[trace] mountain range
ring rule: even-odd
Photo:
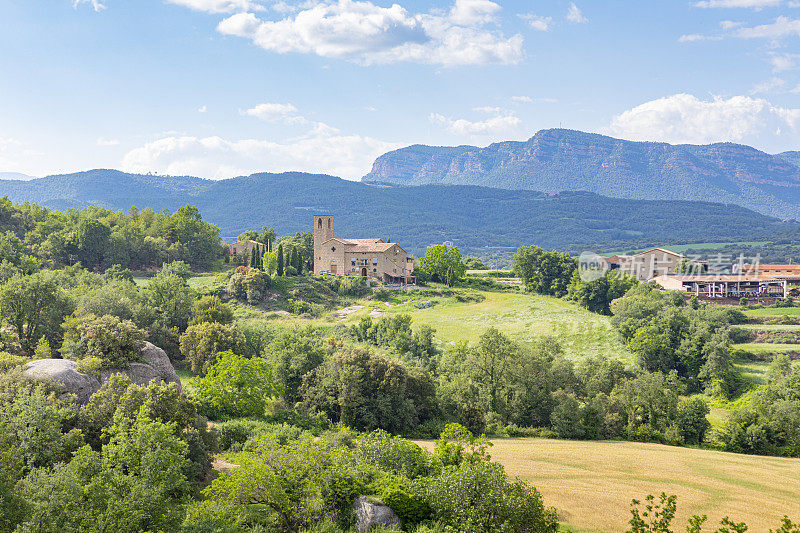
[[[483,148],[472,146],[442,147],[414,145],[384,154],[375,161],[371,171],[363,178],[363,182],[402,185],[428,185],[432,184],[473,185],[513,190],[531,190],[549,193],[568,191],[587,191],[615,198],[706,201],[740,205],[761,213],[782,218],[800,218],[800,151],[769,154],[745,145],[726,143],[699,145],[628,141],[591,133],[562,129],[541,130],[525,142],[510,141],[495,143]]]
[[[333,176],[292,172],[276,174],[263,173],[217,181],[188,176],[172,177],[134,174],[101,169],[21,181],[0,179],[0,194],[16,202],[33,202],[52,209],[82,208],[94,205],[114,210],[126,210],[132,207],[173,210],[185,204],[197,205],[204,219],[219,225],[224,239],[230,242],[245,230],[271,226],[281,235],[310,230],[313,213],[334,214],[334,235],[345,237],[378,237],[402,243],[409,251],[420,255],[428,245],[451,240],[464,251],[476,252],[491,247],[513,247],[530,244],[573,251],[585,249],[631,249],[636,247],[681,242],[729,242],[800,238],[800,223],[784,221],[735,205],[694,201],[611,198],[588,192],[560,192],[555,194],[469,185],[434,185],[400,186],[348,181]]]

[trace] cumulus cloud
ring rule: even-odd
[[[496,3],[489,0],[457,0],[450,10],[450,20],[455,24],[466,26],[472,26],[481,25],[496,21],[496,15],[501,10],[501,6]]]
[[[606,134],[633,140],[702,144],[729,141],[753,145],[769,151],[785,150],[800,143],[800,109],[778,107],[763,99],[741,96],[703,100],[688,94],[676,94],[639,105],[614,117],[608,127],[601,131]]]
[[[530,27],[538,31],[549,31],[552,24],[552,17],[544,17],[536,15],[532,13],[524,14],[518,16],[526,22]]]
[[[95,12],[98,12],[105,9],[106,6],[98,0],[73,0],[72,4],[74,9],[78,8],[80,4],[87,4],[91,6]]]
[[[566,16],[567,20],[573,23],[587,23],[588,19],[584,16],[582,12],[574,2],[572,2],[569,8]]]
[[[299,114],[297,109],[293,104],[267,103],[262,103],[244,111],[243,114],[255,117],[268,122],[281,122],[285,124],[302,124],[308,121]]]
[[[122,160],[122,168],[127,171],[142,173],[152,171],[174,175],[193,175],[215,179],[219,179],[258,172],[278,172],[290,170],[332,174],[348,179],[358,179],[369,171],[375,158],[388,151],[397,149],[405,145],[381,141],[367,136],[319,133],[300,138],[277,142],[259,139],[232,140],[219,137],[170,136],[150,142],[127,153]]]
[[[493,114],[494,115],[484,120],[472,121],[465,119],[453,119],[437,113],[431,113],[428,118],[432,123],[437,124],[443,127],[448,131],[456,135],[465,135],[469,136],[482,135],[489,135],[503,133],[513,129],[521,124],[521,120],[514,115],[503,111],[499,108],[489,107],[474,108],[477,112]]]
[[[368,1],[339,0],[306,6],[294,15],[278,20],[261,19],[252,13],[238,13],[224,19],[216,27],[220,33],[248,39],[265,50],[282,54],[291,52],[313,54],[323,57],[349,59],[363,64],[388,63],[403,61],[451,66],[496,63],[506,64],[519,62],[523,58],[522,36],[518,34],[507,39],[500,31],[486,28],[500,9],[499,4],[486,0],[457,0],[450,11],[442,13],[412,14],[398,4],[383,8]]]
[[[795,35],[800,35],[800,19],[795,19],[785,16],[778,16],[773,23],[759,25],[751,27],[743,27],[734,32],[735,36],[748,39],[756,38],[777,39],[783,37]]]
[[[775,7],[780,5],[782,0],[702,0],[693,4],[697,7],[704,8],[748,8],[759,9],[767,7]]]
[[[186,7],[195,10],[215,14],[265,10],[264,7],[258,3],[250,0],[165,0],[169,3]]]

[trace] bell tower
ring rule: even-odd
[[[325,268],[322,262],[323,250],[322,244],[333,237],[332,215],[314,215],[314,273],[317,274]]]

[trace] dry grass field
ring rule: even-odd
[[[678,512],[672,530],[684,531],[688,517],[694,514],[709,515],[708,529],[714,530],[723,516],[748,523],[750,532],[766,532],[777,527],[782,516],[787,514],[796,521],[800,519],[800,459],[751,456],[646,443],[573,441],[537,439],[497,439],[490,451],[492,457],[504,465],[508,473],[528,481],[540,490],[547,505],[555,506],[566,531],[593,532],[624,532],[630,517],[629,506],[631,499],[664,492],[678,495]],[[420,442],[424,446],[432,448],[431,442]]]

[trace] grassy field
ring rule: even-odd
[[[723,516],[748,523],[749,531],[760,532],[776,528],[784,514],[800,520],[800,459],[749,456],[715,451],[676,447],[648,443],[573,441],[534,439],[497,439],[490,451],[493,459],[502,463],[509,474],[524,479],[541,491],[547,505],[555,506],[567,531],[616,532],[626,530],[630,516],[629,507],[631,499],[664,492],[678,495],[678,510],[672,531],[684,531],[687,518],[694,514],[706,514],[709,518],[709,529],[713,531]],[[432,442],[419,443],[430,449]]]
[[[800,331],[800,325],[761,324],[744,324],[736,327],[741,327],[745,329],[760,331]]]
[[[800,315],[800,307],[788,307],[784,308],[772,308],[752,309],[744,311],[747,316],[752,317],[772,316],[779,315]]]
[[[343,320],[336,319],[334,312],[313,320],[295,317],[273,317],[275,322],[329,326],[337,323],[356,324],[364,315],[380,313],[387,315],[406,313],[411,315],[413,326],[427,324],[436,329],[436,340],[444,346],[463,340],[474,343],[487,328],[494,327],[522,344],[528,344],[543,336],[550,335],[558,338],[571,359],[579,359],[600,354],[626,361],[632,361],[632,355],[625,347],[607,317],[592,313],[574,304],[556,298],[512,292],[480,292],[486,298],[480,302],[459,302],[452,298],[437,299],[437,304],[430,308],[418,309],[410,302],[390,306],[380,302],[370,301],[364,308],[350,314]]]
[[[767,343],[744,343],[742,344],[734,344],[730,346],[735,349],[741,349],[756,354],[770,354],[800,351],[800,344],[789,344]]]

